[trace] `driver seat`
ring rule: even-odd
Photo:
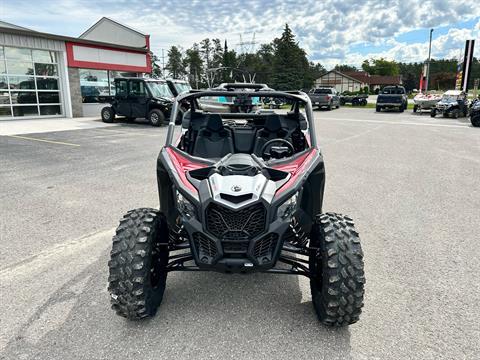
[[[282,126],[281,117],[277,114],[271,114],[266,117],[264,128],[258,130],[253,149],[256,156],[262,156],[261,151],[264,144],[273,139],[281,138],[284,139],[288,135],[288,131],[285,130]]]
[[[195,156],[207,158],[221,158],[230,153],[234,153],[234,148],[233,144],[232,133],[230,129],[224,128],[221,116],[217,114],[210,114],[207,119],[206,124],[199,132],[194,144],[193,155]]]

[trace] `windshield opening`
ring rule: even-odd
[[[332,89],[325,88],[323,89],[316,89],[314,90],[314,94],[332,94]]]
[[[181,93],[188,92],[191,88],[188,84],[184,83],[174,83],[175,88],[179,94]]]
[[[442,98],[443,101],[455,101],[457,100],[457,96],[453,95],[444,95]]]
[[[392,88],[385,88],[382,90],[382,94],[405,94],[404,89],[400,88],[395,88],[396,87]]]
[[[149,81],[148,83],[147,81],[147,86],[151,92],[154,97],[161,97],[172,98],[174,97],[168,86],[169,85],[165,82],[153,82]]]
[[[206,92],[204,96],[197,96],[185,99],[180,99],[176,105],[184,108],[181,127],[174,127],[172,123],[169,129],[173,136],[167,136],[167,144],[175,144],[177,148],[193,156],[205,158],[218,159],[229,153],[254,154],[267,160],[289,157],[310,148],[312,139],[310,135],[312,125],[310,119],[311,110],[306,101],[293,97],[257,93],[250,91],[244,93],[210,93]],[[274,141],[265,145],[270,139]]]

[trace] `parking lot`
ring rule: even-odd
[[[213,273],[169,273],[164,300],[155,318],[140,322],[128,322],[111,311],[106,287],[108,255],[114,230],[123,213],[135,207],[157,207],[156,158],[166,134],[166,127],[154,128],[148,125],[119,123],[107,126],[53,132],[0,136],[0,294],[0,359],[105,359],[110,358],[165,359],[448,359],[477,359],[480,352],[480,286],[478,280],[480,269],[479,225],[480,203],[480,129],[471,127],[468,119],[431,118],[428,114],[374,112],[370,109],[341,108],[333,111],[315,111],[319,144],[325,157],[327,177],[324,210],[349,214],[355,220],[362,239],[367,278],[365,306],[360,322],[344,329],[327,329],[317,321],[311,302],[309,284],[306,278],[262,274],[246,275],[228,275]]]

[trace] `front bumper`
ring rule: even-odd
[[[274,267],[283,246],[283,238],[289,227],[290,223],[288,220],[282,220],[278,219],[269,224],[263,232],[255,237],[246,239],[244,238],[238,241],[221,239],[214,236],[205,230],[201,222],[194,218],[184,220],[183,224],[189,238],[192,255],[196,264],[200,268],[223,272],[253,272],[268,269]]]
[[[399,107],[403,105],[403,103],[377,103],[376,105],[380,107]]]

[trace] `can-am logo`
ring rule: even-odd
[[[234,192],[238,192],[242,190],[241,186],[237,185],[233,185],[231,188],[232,191]]]

